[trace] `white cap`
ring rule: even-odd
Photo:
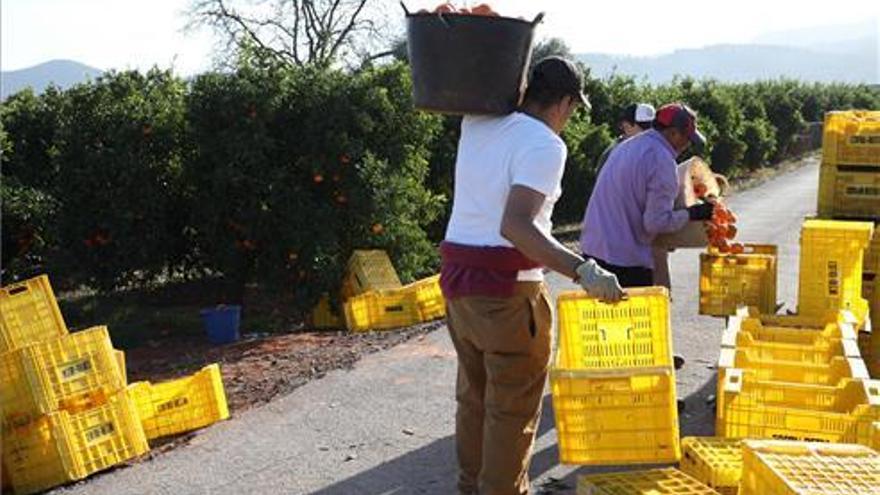
[[[655,109],[652,105],[645,103],[637,103],[635,111],[635,122],[640,123],[652,122],[655,118],[656,113]]]

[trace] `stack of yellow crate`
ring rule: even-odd
[[[311,314],[312,324],[319,328],[339,327],[344,323],[349,330],[357,332],[403,327],[445,317],[445,303],[439,285],[439,275],[432,276],[405,286],[402,285],[387,253],[380,250],[356,250],[350,258],[340,293],[343,307],[343,317],[335,316],[330,307],[329,295],[324,296]]]
[[[15,494],[32,493],[87,476],[147,452],[148,446],[136,410],[125,392],[125,380],[118,362],[120,356],[112,347],[106,327],[96,327],[69,335],[47,277],[42,276],[0,289],[0,420],[2,424],[2,460]]]
[[[858,319],[860,329],[870,328],[868,302],[862,297],[863,255],[873,236],[873,223],[867,222],[824,220],[809,219],[803,225],[801,236],[801,244],[798,301],[798,313],[805,316],[817,317],[843,310],[849,310]]]
[[[396,289],[402,286],[401,282],[387,253],[381,250],[355,250],[347,263],[346,271],[340,292],[343,300],[371,291]]]
[[[826,113],[823,132],[823,150],[818,201],[818,212],[822,218],[836,218],[877,219],[880,211],[880,111],[838,111]]]
[[[852,312],[858,320],[859,342],[862,355],[872,376],[880,377],[880,332],[872,332],[871,317],[871,306],[865,295],[873,297],[871,285],[862,286],[866,280],[864,270],[866,263],[875,264],[874,254],[870,252],[873,242],[874,226],[871,222],[835,220],[807,220],[804,224],[801,239],[801,256],[798,306],[801,314],[816,316],[839,309],[846,309]]]
[[[859,220],[876,223],[880,222],[880,111],[856,111],[826,112],[823,135],[823,150],[818,200],[818,216],[824,219]],[[875,229],[874,237],[864,254],[862,295],[866,299],[875,318],[880,314],[880,289],[875,288],[878,284],[877,278],[880,273],[880,229]],[[872,377],[880,377],[880,332],[860,334],[862,341],[862,351]]]
[[[399,289],[402,285],[390,259],[385,251],[379,250],[355,250],[348,261],[339,293],[340,300],[343,304],[353,298],[371,292]],[[324,294],[316,307],[311,311],[311,323],[318,328],[336,328],[347,325],[346,318],[333,312],[330,303],[330,294]],[[374,298],[370,298],[369,302],[365,302],[358,305],[368,309]],[[407,312],[402,309],[397,311],[389,311],[390,314]],[[402,326],[407,324],[405,316],[396,320],[403,320]],[[367,323],[371,322],[367,313]],[[391,320],[395,321],[392,315]],[[365,311],[361,310],[359,314]]]
[[[769,438],[871,444],[873,423],[880,420],[880,382],[869,379],[858,349],[852,316],[843,311],[838,317],[776,316],[759,316],[743,311],[730,320],[724,336],[718,370],[718,398],[715,433],[728,438]]]
[[[676,400],[668,293],[663,287],[628,290],[628,299],[610,304],[588,297],[583,291],[564,293],[558,299],[559,343],[550,373],[552,393],[561,462],[568,464],[644,464],[676,462],[680,457],[678,413]]]

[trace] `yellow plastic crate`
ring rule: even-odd
[[[559,359],[558,366],[562,369],[591,370],[651,366],[672,366],[672,343],[668,291],[660,287],[627,290],[628,298],[617,303],[606,303],[590,297],[582,291],[574,291],[563,293],[558,297],[557,308],[559,323]]]
[[[741,440],[716,437],[686,437],[681,440],[682,449],[681,470],[686,474],[715,490],[722,495],[736,495],[742,471],[742,463]]]
[[[312,311],[310,316],[312,325],[316,328],[339,328],[344,326],[343,320],[331,310],[329,295],[324,294],[315,308]]]
[[[58,410],[79,410],[102,404],[108,396],[124,388],[124,384],[106,327],[95,327],[60,338],[31,345],[0,356],[0,405],[4,422],[13,425],[31,421],[34,417]]]
[[[43,275],[25,281],[0,288],[0,354],[30,344],[65,336],[68,332],[47,276]]]
[[[802,319],[786,321],[781,318],[767,319],[736,316],[730,318],[722,338],[722,347],[734,347],[740,333],[748,334],[753,340],[768,343],[778,343],[807,345],[819,347],[824,346],[823,342],[828,342],[836,340],[857,340],[857,333],[852,323],[841,320],[830,322],[820,326],[800,327],[787,324],[796,322]],[[784,325],[777,326],[773,323],[784,323]]]
[[[565,464],[600,465],[641,464],[675,462],[680,458],[679,428],[675,389],[675,378],[671,367],[648,368],[635,370],[579,371],[554,367],[550,374],[552,395],[561,462]]]
[[[578,480],[577,495],[715,495],[719,493],[678,470],[671,468],[598,474],[580,476]]]
[[[776,361],[764,361],[751,359],[747,353],[733,348],[722,348],[718,365],[719,379],[723,381],[723,376],[727,369],[740,369],[747,375],[761,381],[773,381],[797,383],[812,385],[828,385],[835,386],[845,380],[850,379],[870,379],[864,360],[856,357],[835,356],[825,363],[811,363]]]
[[[728,369],[719,390],[720,401],[716,422],[716,434],[730,438],[759,438],[870,444],[872,423],[880,419],[880,382],[869,380],[848,380],[834,387],[780,382],[760,381],[743,374],[742,370]]]
[[[817,339],[809,344],[796,344],[783,342],[763,341],[756,340],[749,332],[737,332],[734,339],[730,339],[730,334],[726,333],[723,337],[723,347],[736,349],[743,352],[751,361],[776,362],[791,362],[797,364],[824,364],[829,362],[836,356],[841,356],[857,358],[861,357],[857,341],[853,339]]]
[[[739,308],[736,316],[746,319],[753,319],[758,321],[763,325],[769,327],[774,327],[821,330],[826,330],[830,324],[836,323],[841,324],[848,325],[854,329],[859,327],[860,322],[851,311],[843,310],[821,314],[803,315],[799,314],[791,315],[761,314],[753,308]]]
[[[16,494],[28,494],[44,490],[67,482],[81,479],[89,475],[146,453],[149,448],[135,408],[123,390],[110,397],[104,405],[74,414],[66,411],[55,412],[39,418],[28,424],[4,432],[4,442],[3,456]]]
[[[817,210],[820,216],[827,217],[880,220],[880,166],[872,167],[857,165],[838,165],[836,166],[823,166],[820,170],[818,198],[818,206]]]
[[[385,251],[379,250],[355,250],[348,261],[346,274],[342,286],[341,293],[343,300],[369,291],[401,288],[402,285],[390,259]]]
[[[861,296],[862,286],[863,252],[872,238],[873,224],[869,222],[851,222],[824,220],[808,220],[804,223],[801,235],[801,244],[798,307],[801,315],[819,315],[844,309],[852,311],[860,321],[865,319],[867,306]]]
[[[743,473],[740,495],[874,495],[880,492],[880,454],[867,447],[859,445],[747,440],[743,442]]]
[[[783,325],[806,324],[816,325],[829,318],[810,319],[803,317],[791,317],[753,318],[738,316],[730,317],[728,326],[722,337],[722,348],[718,365],[718,390],[722,390],[727,370],[732,368],[741,369],[758,380],[777,381],[788,381],[811,384],[835,384],[844,378],[867,378],[865,364],[861,357],[860,348],[855,331],[850,323],[843,323],[848,314],[842,312],[839,320],[817,328],[808,328],[793,326],[764,326],[763,321]],[[723,415],[724,395],[717,395],[718,415]]]
[[[395,290],[372,291],[348,299],[344,304],[344,309],[346,325],[349,330],[356,332],[404,327],[419,323],[421,318],[414,292],[400,289]]]
[[[761,313],[774,314],[776,309],[777,281],[777,246],[770,245],[746,244],[744,254],[724,254],[712,251],[700,254],[700,299],[699,312],[704,315],[719,316],[727,316],[735,314],[739,306],[748,306],[757,307]]]
[[[842,311],[839,318],[835,321],[830,319],[830,315],[824,319],[828,323],[821,324],[819,319],[814,319],[782,316],[766,318],[757,318],[734,316],[729,319],[725,333],[728,341],[733,333],[747,333],[757,340],[764,342],[776,342],[790,344],[798,344],[813,345],[820,341],[827,341],[840,339],[855,340],[858,336],[850,313]],[[808,326],[799,326],[798,322],[815,323]]]
[[[829,166],[839,164],[849,164],[871,166],[880,169],[880,112],[876,111],[857,110],[826,112],[823,130],[823,166]]]
[[[219,365],[215,363],[205,367],[191,376],[161,383],[137,382],[128,386],[128,393],[135,404],[145,433],[148,440],[195,430],[229,418],[229,414],[225,392]]]
[[[446,314],[445,300],[442,294],[439,281],[440,277],[439,274],[415,282],[405,286],[405,290],[413,291],[415,294],[415,298],[422,321],[429,321],[437,319],[445,318]]]

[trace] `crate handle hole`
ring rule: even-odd
[[[16,287],[12,289],[9,291],[9,295],[12,296],[28,291],[28,287],[26,286],[19,286],[21,287]]]

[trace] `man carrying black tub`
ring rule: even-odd
[[[520,111],[504,116],[467,116],[463,119],[455,169],[455,189],[452,214],[442,246],[441,286],[446,299],[449,331],[458,356],[456,439],[459,467],[458,485],[460,494],[501,495],[529,493],[528,466],[541,411],[541,401],[550,363],[552,318],[550,297],[543,282],[543,266],[569,277],[594,296],[613,301],[623,297],[616,276],[565,248],[551,236],[553,205],[559,197],[567,150],[559,135],[578,105],[588,105],[580,73],[570,61],[552,56],[537,63],[532,72]]]

